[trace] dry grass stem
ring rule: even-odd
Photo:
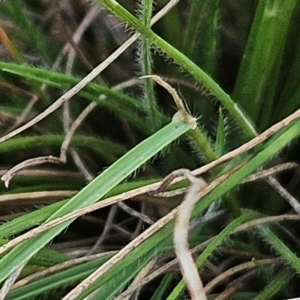
[[[130,215],[141,220],[145,223],[151,225],[155,222],[154,221],[146,215],[141,213],[130,207],[124,203],[122,202],[118,202],[118,206],[124,211]]]
[[[251,221],[237,227],[234,233],[240,232],[262,224],[270,223],[274,223],[284,221],[299,221],[300,217],[296,215],[281,215],[279,216],[275,216],[262,218],[254,221]],[[178,263],[177,259],[173,259],[173,260],[167,263],[147,276],[137,284],[131,287],[122,294],[125,298],[128,294],[132,294],[135,290],[144,285],[150,282],[159,276],[167,272],[170,268],[174,266]],[[191,253],[199,253],[208,246],[208,244],[215,238],[213,237],[191,249]],[[207,293],[207,289],[211,290],[210,284],[212,284],[213,281],[204,288]]]
[[[144,267],[134,279],[125,292],[116,297],[115,300],[130,300],[133,292],[138,292],[138,289],[142,287],[143,286],[139,284],[145,277],[153,267],[155,264],[155,260],[152,260]],[[132,287],[135,287],[133,290]]]
[[[186,124],[190,125],[191,129],[195,129],[197,127],[197,123],[195,118],[193,118],[184,105],[182,100],[179,96],[176,90],[172,87],[158,75],[146,75],[139,78],[150,78],[163,87],[168,91],[173,98],[176,105],[178,112],[173,116],[175,117],[179,116],[178,117],[183,120]]]
[[[114,254],[115,250],[110,252],[100,253],[91,255],[87,255],[79,258],[69,260],[60,264],[56,265],[53,266],[39,272],[37,272],[22,279],[15,283],[12,288],[13,289],[19,288],[28,284],[29,283],[41,278],[49,276],[62,270],[67,269],[73,266],[77,265],[107,256],[107,255]]]
[[[178,212],[178,206],[165,216],[160,219],[132,241],[123,248],[112,258],[104,264],[97,270],[88,277],[83,281],[68,294],[67,294],[63,300],[69,300],[74,299],[84,290],[94,282],[105,273],[114,265],[122,259],[126,255],[164,226],[174,219]],[[204,196],[210,192],[217,186],[224,181],[236,171],[236,167],[234,170],[222,175],[202,190],[199,196],[200,200]],[[150,192],[159,187],[158,183],[157,184],[149,185],[147,190],[144,190],[144,192]],[[1,246],[0,248],[0,255],[1,253]],[[125,194],[129,194],[129,192]]]
[[[0,300],[4,300],[6,297],[6,296],[12,288],[13,285],[17,279],[23,269],[25,265],[24,263],[23,265],[19,266],[5,281],[2,287],[1,286],[0,295]]]
[[[29,202],[33,200],[34,201],[38,199],[42,200],[46,200],[50,202],[54,200],[67,198],[71,197],[76,194],[77,191],[71,191],[63,190],[61,191],[41,191],[21,193],[4,195],[0,195],[0,204],[2,203],[6,203],[16,201],[25,201]]]
[[[278,181],[274,178],[273,177],[269,177],[267,180],[267,182],[271,184],[274,189],[290,204],[298,215],[300,215],[300,205],[297,199],[292,196],[286,189],[282,187]]]
[[[239,282],[233,286],[231,286],[228,288],[223,292],[217,296],[214,300],[224,300],[229,299],[229,298],[233,293],[238,291],[239,290],[244,286],[242,282]]]
[[[288,162],[290,163],[285,163],[277,165],[268,169],[260,171],[247,177],[243,182],[243,183],[260,180],[261,179],[266,179],[267,177],[275,175],[281,172],[295,168],[299,168],[299,166],[298,164],[293,162]]]
[[[265,180],[290,204],[298,215],[300,215],[300,206],[299,201],[292,196],[273,176],[279,173],[280,172],[294,168],[299,168],[299,165],[296,163],[290,162],[292,163],[288,163],[280,164],[269,169],[261,171],[246,178],[243,182],[248,182],[255,181],[260,179],[264,179]]]
[[[236,0],[220,5],[194,1],[181,2],[167,18],[163,18],[180,0],[130,2],[114,0],[86,1],[42,1],[38,6],[28,3],[15,4],[1,0],[0,48],[3,100],[0,110],[0,151],[5,165],[0,173],[4,193],[0,197],[3,242],[0,246],[1,276],[0,299],[19,297],[56,297],[68,300],[113,297],[117,300],[138,299],[159,294],[171,298],[185,297],[196,300],[239,298],[244,292],[262,297],[269,291],[276,296],[291,294],[298,282],[289,279],[299,270],[296,256],[300,246],[296,228],[300,223],[300,203],[296,189],[299,185],[300,167],[296,162],[283,163],[298,155],[289,143],[299,138],[300,110],[297,104],[296,67],[298,49],[294,49],[290,40],[295,30],[295,13],[300,5],[293,0],[281,10],[277,6],[274,15],[281,13],[281,35],[271,26],[262,34],[260,28],[268,14],[270,4],[258,2],[241,6]],[[274,43],[272,50],[257,51],[266,36],[270,42],[282,37],[282,43]],[[267,281],[260,282],[261,270],[272,273],[270,283],[282,283],[273,290]],[[177,67],[193,77],[194,81],[179,79]],[[176,104],[173,108],[161,98],[166,90]],[[255,75],[258,67],[265,68],[259,78]],[[236,14],[240,22],[233,24],[231,16]],[[199,40],[199,27],[206,32]],[[196,7],[203,7],[198,19]],[[175,111],[171,122],[170,112]],[[287,288],[279,290],[284,283]]]
[[[51,156],[36,157],[38,158],[29,159],[17,165],[11,169],[1,177],[1,180],[4,181],[5,187],[8,188],[10,180],[11,180],[15,173],[19,171],[20,170],[30,167],[46,163],[59,163],[61,162],[60,158],[54,157],[50,155]]]
[[[254,220],[238,226],[234,231],[233,233],[241,232],[242,231],[247,230],[252,227],[254,226],[258,226],[267,223],[273,223],[285,221],[298,221],[300,220],[300,216],[293,214],[287,214],[283,215],[274,216],[266,217],[262,217],[264,218]]]
[[[26,168],[45,163],[66,163],[67,159],[67,152],[72,138],[75,132],[92,110],[97,106],[97,102],[92,102],[83,110],[77,118],[72,124],[70,128],[66,128],[66,134],[62,144],[59,157],[50,156],[46,157],[41,157],[33,158],[26,160],[15,166],[4,174],[0,179],[5,182],[5,186],[8,187],[10,181],[13,177],[15,175]],[[73,150],[71,153],[73,156],[74,161],[86,179],[90,181],[94,178],[87,170],[79,156],[77,152]],[[140,82],[136,79],[132,79],[117,85],[111,89],[118,90],[123,89],[131,86]],[[105,100],[107,96],[101,95],[101,100]]]
[[[207,294],[211,292],[215,287],[221,283],[226,280],[230,280],[229,277],[231,277],[242,271],[244,271],[257,267],[257,265],[278,265],[283,263],[280,260],[276,259],[263,259],[261,260],[257,260],[244,263],[241,264],[233,267],[223,272],[218,276],[216,277],[210,282],[206,285],[204,289]]]
[[[189,292],[193,300],[203,300],[207,299],[200,276],[189,249],[188,237],[189,229],[189,222],[192,212],[192,210],[195,204],[199,199],[201,190],[203,190],[207,185],[205,181],[201,178],[197,178],[191,174],[189,170],[185,169],[180,169],[169,174],[163,182],[161,186],[165,188],[166,184],[169,184],[171,180],[179,176],[184,176],[190,183],[189,187],[182,203],[178,208],[178,213],[175,224],[173,242],[174,240],[174,247],[181,270]]]
[[[111,259],[103,265],[73,290],[66,297],[72,296],[73,297],[82,291],[106,272],[113,265],[119,261],[127,254],[160,229],[163,227],[175,217],[178,212],[178,207],[159,220],[150,227],[121,250]],[[114,203],[128,199],[141,194],[152,192],[160,186],[159,182],[142,188],[130,191],[117,196],[112,197],[90,206],[85,209],[82,209],[69,214],[64,217],[57,219],[30,231],[22,237],[28,239],[31,237],[52,227],[70,219],[83,215],[86,213],[105,207]],[[201,191],[199,197],[200,199],[211,191],[217,186],[224,181],[236,171],[236,167],[235,169],[221,176],[208,185],[208,186]],[[291,220],[299,220],[299,216],[287,215],[289,216],[284,216],[265,218],[267,220],[255,221],[252,226],[255,226],[261,223],[270,222],[275,220],[279,221],[288,219]],[[0,247],[0,254],[4,252],[16,244],[10,244],[13,240],[4,246]],[[240,226],[235,231],[235,232],[246,229]],[[64,298],[68,300],[73,298]],[[18,240],[17,244],[22,241]],[[174,181],[178,181],[177,177]]]
[[[80,173],[89,183],[94,177],[92,173],[91,175],[91,173],[86,166],[78,153],[72,148],[71,147],[70,151],[72,158],[75,164],[80,172]]]
[[[88,252],[87,255],[90,255],[97,251],[97,253],[100,249],[99,248],[110,230],[113,224],[114,219],[117,211],[117,205],[115,204],[111,206],[109,213],[106,219],[104,227],[101,234],[98,238],[96,242],[93,246]]]
[[[137,283],[133,285],[133,284],[128,287],[123,293],[118,296],[115,300],[119,298],[119,300],[124,299],[121,297],[126,297],[131,295],[132,293],[146,284],[150,282],[159,276],[167,272],[170,268],[174,266],[178,263],[177,259],[175,259],[163,265],[163,266],[156,270],[151,273],[142,279]]]

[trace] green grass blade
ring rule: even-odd
[[[188,134],[191,139],[191,144],[196,153],[198,153],[199,157],[203,158],[205,162],[210,162],[214,160],[218,157],[215,153],[210,143],[208,138],[202,130],[197,127],[195,130],[192,130],[188,132]]]
[[[95,179],[91,182],[56,212],[46,221],[49,221],[64,215],[76,209],[82,208],[97,201],[104,196],[113,188],[139,167],[170,143],[189,130],[189,126],[176,118],[172,122],[142,142],[133,149],[128,152],[109,168],[104,171]],[[30,258],[70,224],[72,220],[59,225],[38,237],[34,238],[19,245],[6,255],[0,261],[0,283],[18,267],[29,260]]]
[[[217,58],[216,54],[217,50],[218,22],[220,11],[219,1],[195,0],[191,1],[186,28],[184,36],[183,53],[203,69],[209,75],[213,76],[215,72],[215,65]]]
[[[65,204],[69,199],[66,199],[41,208],[14,219],[8,222],[1,224],[0,229],[0,239],[7,239],[26,230],[41,224],[47,220],[51,215]],[[157,180],[145,180],[123,183],[117,186],[107,193],[106,197],[110,197],[134,189],[153,183]]]
[[[165,300],[165,296],[167,292],[169,289],[170,285],[174,279],[174,275],[172,274],[166,273],[168,274],[165,274],[159,285],[155,290],[150,300]]]
[[[23,287],[15,289],[8,294],[6,298],[7,300],[12,299],[16,300],[19,299],[31,299],[39,295],[58,288],[68,284],[73,284],[84,278],[89,275],[111,257],[111,255],[106,255],[102,257],[89,262],[84,263],[77,266],[72,267],[62,271],[56,274],[52,275],[46,277],[28,284]]]
[[[171,234],[172,227],[170,226],[163,229],[159,232],[148,239],[138,247],[134,249],[120,261],[115,264],[105,275],[99,278],[93,283],[84,291],[80,295],[77,300],[83,299],[96,289],[101,287],[101,291],[110,296],[107,298],[100,298],[106,300],[112,299],[111,289],[113,288],[115,292],[115,295],[122,289],[127,278],[131,278],[148,263],[155,257],[160,253],[167,247],[169,248],[172,243]],[[118,274],[122,274],[118,281],[115,279]]]
[[[273,121],[276,122],[290,114],[299,108],[300,104],[299,97],[300,91],[299,85],[300,77],[299,69],[300,61],[300,51],[299,53],[300,45],[300,38],[297,31],[296,36],[296,40],[291,33],[287,40],[286,48],[288,48],[285,52],[288,62],[292,61],[292,65],[289,71],[285,80],[283,89],[280,92],[280,97],[276,103],[276,107],[273,107]],[[296,57],[292,60],[290,58],[290,53]],[[297,18],[294,19],[294,25],[298,22]],[[296,48],[299,51],[295,51]],[[290,49],[290,51],[287,50]]]
[[[299,108],[300,104],[300,87],[299,85],[293,90],[288,91],[291,93],[292,92],[294,93],[292,97],[291,98],[286,98],[288,97],[282,98],[286,95],[282,95],[281,102],[278,103],[278,106],[276,110],[276,114],[277,118],[275,119],[281,118],[286,116],[294,111]],[[300,62],[300,57],[299,59],[299,64]],[[298,68],[298,63],[297,66]]]
[[[278,64],[281,64],[281,57],[278,55],[283,54],[282,47],[285,43],[291,16],[297,2],[296,0],[289,0],[285,1],[277,0],[272,0],[268,1],[259,1],[258,7],[244,54],[243,59],[235,86],[233,97],[241,106],[254,122],[258,120],[261,106],[264,102],[262,98],[266,90],[269,86],[269,81],[272,80],[274,70],[278,69]]]
[[[55,212],[65,204],[67,200],[65,200],[53,204],[48,206],[43,207],[37,210],[24,215],[14,219],[1,225],[0,228],[0,238],[7,238],[14,235],[33,227],[41,224]]]
[[[101,289],[93,297],[93,299],[97,299],[108,300],[113,299],[115,295],[116,295],[127,286],[130,281],[138,274],[148,261],[150,259],[148,258],[149,254],[138,258],[138,264],[134,263],[130,265],[126,266],[126,271],[117,273],[101,287]],[[90,295],[90,292],[97,289],[97,285],[94,284],[91,288],[83,292],[77,299],[82,300],[86,299],[86,295]]]
[[[275,299],[276,294],[282,294],[282,290],[286,287],[293,276],[293,274],[289,271],[280,271],[280,273],[273,277],[272,281],[253,299],[256,300],[269,300]]]
[[[279,254],[281,258],[285,261],[295,270],[297,274],[300,274],[300,258],[295,254],[293,250],[292,250],[285,244],[283,242],[277,235],[273,233],[271,229],[266,226],[262,226],[259,230],[263,237],[266,242],[271,245],[274,250]]]
[[[73,170],[75,166],[83,173],[74,156],[56,172],[43,171],[44,166],[18,173],[13,179],[9,189],[0,184],[0,203],[3,209],[0,225],[0,287],[20,265],[26,264],[19,278],[25,278],[42,270],[70,260],[69,254],[57,251],[62,233],[68,241],[84,235],[94,220],[71,219],[8,249],[9,241],[35,228],[73,212],[89,207],[97,202],[103,208],[111,196],[121,199],[136,189],[143,190],[148,184],[161,182],[161,176],[179,168],[195,169],[207,162],[213,161],[231,149],[235,148],[298,109],[300,102],[299,72],[300,54],[299,22],[300,12],[300,0],[225,1],[195,0],[190,1],[166,0],[157,2],[152,0],[97,0],[94,6],[83,5],[83,1],[69,1],[67,6],[57,1],[0,1],[0,95],[0,127],[4,135],[39,114],[55,98],[80,82],[82,75],[91,69],[128,38],[128,30],[138,35],[136,45],[123,53],[98,80],[89,83],[59,110],[54,111],[42,122],[28,131],[28,136],[20,135],[0,145],[0,160],[4,163],[2,172],[24,159],[37,156],[39,152],[57,155],[69,126],[81,113],[84,106],[92,102],[95,109],[85,120],[80,134],[75,133],[71,141],[87,170],[94,174],[100,170],[101,174],[89,182]],[[257,261],[253,270],[259,285],[254,287],[249,280],[239,291],[232,292],[229,299],[283,299],[297,297],[296,283],[300,267],[297,245],[291,241],[284,230],[278,231],[271,223],[279,221],[288,204],[282,195],[269,185],[267,195],[260,195],[266,183],[257,180],[248,184],[245,179],[259,171],[277,164],[279,154],[283,161],[290,161],[297,156],[297,145],[290,146],[293,140],[300,137],[300,117],[282,128],[274,134],[269,130],[268,139],[204,174],[206,181],[213,182],[213,188],[195,204],[191,218],[190,247],[202,246],[197,255],[200,275],[206,265],[205,261],[216,260],[218,265],[224,263],[224,256],[214,256],[219,247],[229,244],[243,260],[243,252],[259,257],[272,252],[275,258],[284,262],[284,266]],[[10,291],[6,299],[60,299],[82,280],[93,279],[93,283],[84,287],[76,299],[94,299],[109,300],[118,296],[139,277],[139,273],[151,262],[159,262],[174,253],[173,236],[176,215],[172,212],[165,224],[164,219],[148,227],[138,238],[125,246],[129,236],[124,234],[115,251],[102,269],[98,257],[93,261],[85,262],[27,282],[24,286]],[[186,120],[173,118],[170,125],[170,97],[149,79],[133,79],[137,75],[146,75],[154,73],[163,74],[168,83],[179,90],[186,107],[199,119],[198,126],[193,131]],[[183,281],[171,292],[181,278],[170,269],[167,275],[157,278],[131,297],[158,299],[174,298],[181,299],[185,288]],[[168,200],[179,202],[180,195],[153,203],[146,199],[146,214],[155,219],[170,209]],[[135,223],[131,216],[118,210],[116,222],[129,230]],[[151,17],[167,3],[168,7],[175,6],[152,27]],[[288,179],[297,177],[297,169],[273,175]],[[168,187],[173,191],[189,184],[184,180]],[[244,233],[234,233],[249,229],[256,234],[245,240]],[[221,290],[217,289],[208,298],[221,297]],[[114,238],[114,231],[110,231],[104,246]],[[275,218],[264,220],[265,213],[279,215]],[[221,183],[218,177],[233,170]],[[136,172],[147,163],[146,173]],[[283,221],[283,228],[294,226]],[[95,272],[100,267],[102,271],[99,278]],[[129,140],[122,136],[123,131],[128,133]],[[63,44],[65,50],[57,57]],[[108,137],[96,138],[94,133]],[[132,205],[140,207],[141,201]],[[263,226],[260,221],[270,223]],[[180,141],[172,142],[180,136]]]
[[[103,107],[112,112],[126,119],[136,127],[143,130],[148,134],[153,133],[153,130],[147,121],[144,116],[147,112],[147,108],[139,101],[121,92],[114,90],[102,85],[94,83],[89,83],[83,90],[78,93],[81,96],[89,100],[97,103],[101,107]],[[24,65],[19,65],[12,63],[0,62],[0,70],[9,73],[14,74],[58,88],[64,90],[78,83],[81,79],[51,70],[40,69]],[[158,111],[156,111],[155,115],[159,122],[165,122],[167,118]],[[99,98],[100,95],[106,95],[109,99],[104,100]],[[138,113],[140,113],[140,117]]]
[[[0,62],[0,71],[8,73],[13,74],[34,80],[60,89],[66,89],[73,85],[77,84],[81,79],[70,75],[65,74],[52,70],[48,70],[34,67],[26,65],[20,65],[13,63],[4,62]],[[131,108],[139,109],[139,110],[143,111],[142,105],[136,100],[130,97],[103,85],[92,83],[87,84],[83,90],[83,92],[88,92],[89,96],[88,99],[93,98],[93,99],[102,94],[108,96],[117,98]],[[85,93],[82,94],[87,97]]]
[[[158,108],[154,91],[154,86],[153,81],[149,78],[142,79],[143,83],[143,101],[146,112],[147,110],[147,115],[152,128],[153,132],[159,128],[159,119],[157,116]],[[152,74],[152,68],[153,60],[152,62],[151,44],[149,40],[142,36],[140,38],[140,51],[138,59],[139,63],[141,67],[141,76]],[[141,21],[144,25],[146,27],[150,28],[150,24],[152,13],[153,0],[142,0],[140,4],[139,10],[141,11],[140,16]]]
[[[76,134],[72,138],[71,145],[78,147],[87,147],[98,153],[104,157],[107,162],[111,163],[113,162],[124,153],[128,150],[123,145],[103,139],[97,137]],[[12,139],[0,144],[0,153],[13,153],[16,151],[37,149],[39,146],[43,147],[44,145],[55,147],[59,149],[64,139],[63,135],[45,134],[41,136],[33,136],[16,138]]]
[[[196,45],[197,39],[198,30],[201,23],[201,11],[204,11],[204,9],[207,3],[207,0],[194,0],[196,1],[191,1],[189,11],[189,16],[187,20],[187,23],[184,34],[183,50],[182,52],[188,57],[192,59],[194,58],[193,56]]]
[[[241,178],[245,178],[247,173],[249,175],[265,162],[275,155],[279,151],[293,139],[300,135],[300,128],[299,130],[300,121],[299,121],[293,123],[286,129],[276,135],[267,142],[265,148],[260,152],[244,166],[222,183],[209,194],[200,201],[194,211],[194,215],[198,214],[205,209],[212,203],[214,199],[217,199],[221,197],[228,191],[239,183]],[[174,294],[172,293],[169,299],[176,299],[173,297],[177,297],[181,291],[184,285],[182,281],[179,287],[174,290]],[[210,250],[205,250],[205,252]]]

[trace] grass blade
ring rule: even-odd
[[[259,112],[264,101],[261,101],[268,88],[275,71],[281,63],[282,47],[285,43],[288,27],[292,13],[297,2],[296,0],[280,1],[282,0],[273,0],[271,1],[259,1],[258,7],[244,54],[244,57],[235,86],[233,97],[242,107],[250,118],[255,122],[260,118]]]
[[[108,169],[107,169],[91,182],[63,206],[56,211],[47,221],[57,218],[76,209],[82,208],[97,201],[110,191],[112,188],[118,184],[139,167],[170,143],[190,129],[188,125],[176,118],[169,124],[128,152]],[[61,224],[38,237],[32,239],[17,246],[0,260],[0,283],[22,264],[26,262],[36,253],[69,225],[72,221]]]

